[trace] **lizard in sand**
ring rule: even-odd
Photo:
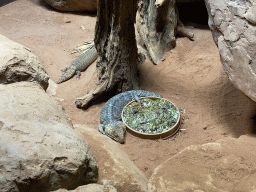
[[[74,60],[70,66],[63,69],[61,70],[64,72],[60,78],[58,79],[57,84],[59,84],[68,80],[74,76],[76,74],[77,74],[77,78],[80,78],[81,72],[81,71],[85,71],[97,58],[98,56],[97,51],[94,45],[94,43],[93,41],[89,43],[86,43],[91,45],[87,46],[88,47],[84,49],[86,49],[79,57]],[[79,50],[75,52],[79,52],[81,50]],[[80,47],[82,46],[81,44]]]
[[[131,101],[135,99],[138,100],[138,98],[142,97],[151,96],[163,98],[160,94],[155,93],[141,90],[133,90],[131,91],[127,91],[119,94],[113,97],[108,101],[106,103],[103,107],[100,114],[100,123],[101,123],[98,127],[98,129],[101,133],[106,135],[116,141],[120,143],[124,143],[124,140],[126,131],[126,127],[124,123],[122,121],[121,114],[124,107]]]
[[[66,81],[70,79],[76,74],[78,79],[79,77],[80,79],[81,72],[86,70],[98,57],[98,54],[94,44],[94,42],[93,40],[89,42],[85,42],[84,44],[78,46],[73,53],[78,52],[82,53],[79,57],[74,60],[70,66],[60,70],[64,72],[61,77],[60,77],[56,83],[59,84]],[[138,49],[139,52],[138,57],[138,67],[140,67],[142,63],[146,60],[146,58],[145,54],[147,54],[147,53],[143,48],[139,46]]]

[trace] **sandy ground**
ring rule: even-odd
[[[231,84],[221,65],[217,48],[213,41],[210,30],[204,27],[189,28],[195,35],[195,41],[191,41],[186,38],[178,38],[176,48],[165,54],[164,59],[156,67],[148,60],[142,65],[140,80],[142,89],[159,93],[169,100],[173,102],[180,108],[182,116],[181,132],[174,138],[163,140],[143,140],[127,134],[125,144],[120,146],[130,157],[136,166],[149,178],[157,166],[181,150],[193,144],[202,144],[226,137],[232,137],[237,138],[242,135],[255,133],[255,126],[254,117],[256,113],[255,103],[248,98]],[[52,80],[56,81],[62,73],[60,69],[70,65],[75,56],[70,51],[83,41],[93,39],[96,19],[96,14],[80,13],[69,13],[59,12],[47,6],[44,2],[33,0],[19,0],[0,8],[0,33],[11,39],[28,47],[39,57]],[[74,124],[85,124],[96,129],[99,123],[100,111],[108,97],[107,95],[99,101],[95,102],[87,110],[77,109],[74,103],[76,98],[84,95],[92,89],[97,81],[96,64],[94,63],[82,75],[80,80],[74,78],[58,86],[56,97],[64,99],[62,103],[66,111],[71,118]]]

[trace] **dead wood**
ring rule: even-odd
[[[115,87],[117,93],[118,93],[130,90],[139,89],[139,86],[137,74],[137,68],[138,56],[135,35],[134,25],[136,12],[137,2],[136,0],[98,0],[98,6],[97,19],[95,35],[95,44],[99,57],[97,61],[97,69],[99,81],[95,88],[86,95],[77,99],[76,102],[77,107],[85,107],[93,100],[97,98],[105,92],[109,91]]]
[[[176,7],[176,0],[140,0],[137,13],[136,20],[136,27],[148,51],[149,55],[151,59],[154,64],[158,64],[163,57],[165,51],[171,50],[175,45],[176,35],[179,34],[187,37],[191,39],[193,38],[193,34],[187,31],[186,30],[183,25],[179,19],[178,15],[178,11]]]

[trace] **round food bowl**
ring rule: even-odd
[[[180,126],[180,113],[178,107],[171,102],[166,99],[157,97],[141,97],[140,100],[146,99],[150,99],[154,100],[159,99],[163,100],[166,102],[167,102],[173,106],[174,106],[178,113],[178,116],[176,120],[176,123],[166,130],[162,132],[158,133],[146,133],[140,132],[134,129],[128,125],[125,121],[124,114],[124,110],[130,105],[135,102],[137,102],[135,99],[127,104],[123,109],[122,112],[122,120],[123,122],[126,126],[129,133],[137,137],[145,139],[160,139],[158,138],[166,139],[172,136],[179,130]]]

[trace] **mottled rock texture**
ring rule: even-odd
[[[26,192],[33,191],[47,191],[62,188],[72,189],[81,185],[89,183],[96,182],[98,177],[98,168],[94,156],[90,147],[82,135],[74,130],[70,121],[63,108],[56,99],[48,95],[37,83],[29,82],[21,82],[5,85],[0,85],[0,165],[0,192],[11,191],[22,191]]]
[[[92,148],[95,156],[99,165],[101,165],[99,171],[99,178],[98,183],[108,184],[114,186],[118,191],[123,192],[147,192],[147,188],[148,180],[145,176],[134,164],[129,157],[125,152],[121,150],[119,146],[120,144],[114,141],[105,135],[101,134],[98,130],[88,127],[84,125],[74,125],[74,129],[82,133]]]
[[[26,81],[32,82],[33,81],[38,82],[45,90],[48,86],[49,77],[46,72],[37,56],[36,56],[26,47],[20,44],[13,41],[2,35],[0,35],[0,84],[6,84],[15,82]]]
[[[91,149],[84,137],[73,129],[72,123],[65,112],[61,104],[54,98],[44,91],[48,86],[48,77],[38,58],[25,47],[8,39],[0,34],[0,192],[14,191],[27,192],[41,192],[55,190],[61,188],[73,189],[79,186],[97,181],[98,177],[98,167]]]
[[[255,191],[256,169],[255,155],[256,157],[255,146],[256,143],[254,135],[245,135],[238,138],[224,138],[213,143],[209,143],[201,145],[193,145],[188,147],[172,157],[157,167],[154,171],[149,181],[149,192],[183,192],[188,191],[199,192],[218,192],[222,191],[233,192],[250,192]],[[248,149],[250,149],[251,153],[247,153]],[[245,152],[244,148],[247,148]]]
[[[229,78],[234,85],[248,96],[253,100],[256,101],[256,2],[253,0],[205,0],[209,17],[209,26],[212,32],[214,40],[218,47],[222,64],[225,71],[228,74]]]
[[[97,0],[45,0],[47,3],[58,10],[65,11],[86,11],[93,12],[97,11]]]
[[[93,184],[89,184],[87,185],[81,186],[75,189],[76,190],[72,190],[60,189],[53,192],[69,192],[67,191],[72,192],[117,192],[117,191],[113,186],[107,185]]]

